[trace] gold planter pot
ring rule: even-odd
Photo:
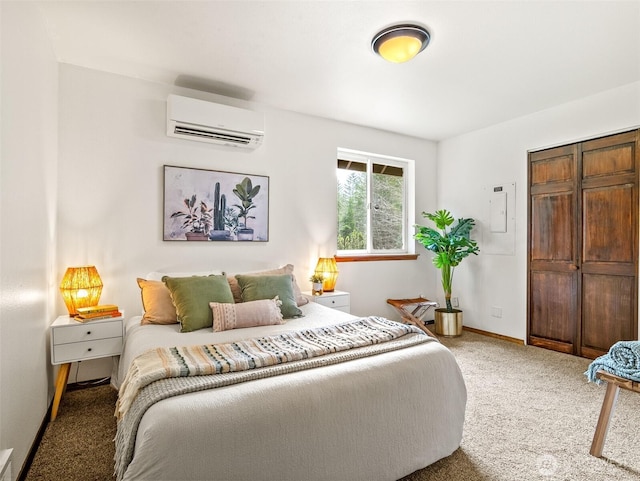
[[[462,335],[463,317],[463,311],[454,308],[452,312],[447,312],[446,308],[435,309],[435,333],[438,335],[448,337],[456,337]]]

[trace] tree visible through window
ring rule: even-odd
[[[337,165],[338,191],[338,251],[369,253],[406,252],[407,227],[407,171],[408,161],[404,161],[348,151],[339,150]]]

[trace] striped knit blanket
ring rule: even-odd
[[[333,326],[285,333],[277,335],[222,344],[152,349],[142,354],[135,359],[121,387],[116,410],[118,421],[116,437],[115,474],[118,480],[122,478],[133,456],[137,429],[143,415],[155,402],[177,395],[221,387],[246,381],[274,376],[337,363],[399,349],[434,340],[415,327],[386,319],[372,316]]]
[[[140,390],[145,386],[162,378],[198,376],[243,371],[311,358],[345,350],[388,341],[419,330],[411,326],[373,316],[329,327],[284,333],[279,335],[221,344],[150,349],[134,359],[120,388],[118,401],[116,407],[116,417],[120,419],[124,416]]]

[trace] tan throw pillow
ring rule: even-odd
[[[163,282],[138,278],[137,282],[141,290],[141,294],[144,312],[141,324],[174,324],[178,322],[176,310],[171,299],[170,292]]]
[[[234,329],[261,326],[283,324],[283,317],[280,308],[281,302],[278,298],[252,301],[237,304],[231,303],[223,303],[211,302],[210,306],[212,310],[213,318],[213,331],[217,332]]]
[[[293,293],[298,307],[307,304],[310,300],[303,296],[295,278],[294,271],[294,265],[288,264],[279,268],[251,273],[243,273],[243,275],[254,276],[282,275],[287,274],[291,276],[292,279]],[[237,280],[234,275],[229,275],[228,278],[229,284],[234,298],[234,302],[239,303],[243,302],[242,296],[242,292]]]

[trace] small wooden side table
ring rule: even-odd
[[[416,298],[406,299],[387,299],[387,303],[394,307],[400,314],[404,322],[415,326],[421,329],[428,335],[436,339],[438,338],[426,327],[425,321],[422,318],[430,309],[438,306],[438,303],[421,297]]]
[[[605,442],[610,420],[612,418],[620,387],[633,392],[640,393],[640,383],[601,370],[596,373],[597,378],[607,383],[607,387],[593,439],[590,451],[591,456],[601,457]]]

